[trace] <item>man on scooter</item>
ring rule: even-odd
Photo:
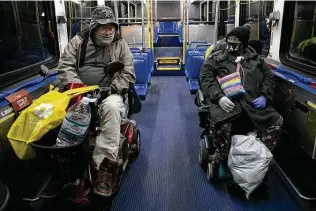
[[[127,114],[127,106],[125,102],[129,88],[135,84],[135,78],[133,56],[126,41],[118,35],[118,24],[115,19],[112,9],[106,6],[98,6],[91,14],[91,22],[89,28],[79,33],[70,40],[62,55],[58,66],[59,78],[63,85],[74,82],[89,85],[97,85],[101,79],[105,74],[103,69],[105,65],[112,61],[119,61],[123,62],[125,66],[124,70],[119,73],[113,79],[113,75],[105,77],[100,87],[107,87],[102,95],[107,97],[102,102],[101,108],[100,121],[101,132],[97,138],[95,148],[93,154],[93,161],[97,172],[94,189],[95,193],[102,196],[110,196],[117,182],[118,164],[118,154],[120,135],[120,127],[121,119],[126,118]]]

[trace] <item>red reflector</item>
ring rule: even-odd
[[[276,66],[271,64],[268,64],[268,65],[271,70],[275,70],[276,68]]]
[[[131,145],[132,144],[133,138],[133,126],[129,126],[128,133],[127,137],[128,135],[128,141]]]
[[[316,82],[311,82],[310,85],[311,88],[316,89]]]

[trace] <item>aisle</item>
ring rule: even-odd
[[[238,200],[228,194],[226,190],[214,188],[206,179],[206,174],[200,167],[198,162],[199,134],[200,129],[198,125],[197,109],[194,103],[194,96],[190,95],[187,82],[184,77],[176,77],[153,77],[151,86],[141,112],[132,118],[136,120],[142,136],[142,150],[138,158],[130,168],[123,180],[121,188],[113,204],[112,210],[119,211],[174,211],[245,210],[283,210],[290,211],[296,209],[293,203],[278,181],[274,181],[273,189],[271,192],[269,201],[257,203]]]

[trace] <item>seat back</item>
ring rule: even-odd
[[[183,43],[183,25],[180,25],[178,29],[179,38],[179,42],[182,43]]]
[[[188,71],[188,77],[191,79],[197,80],[199,78],[201,66],[203,65],[204,61],[204,54],[200,53],[202,54],[197,54],[193,56],[192,57],[189,64]]]
[[[197,55],[202,55],[200,54],[204,55],[206,51],[210,46],[211,45],[206,43],[204,44],[199,44],[195,45],[195,48],[191,48],[187,49],[186,60],[186,64],[189,64],[190,62],[190,58],[191,60],[192,56]]]
[[[136,84],[147,84],[148,76],[148,67],[144,58],[135,58],[134,61],[134,67],[136,78]]]
[[[252,47],[256,51],[258,55],[261,55],[262,53],[262,45],[263,47],[262,41],[258,40],[249,40],[248,43],[248,45]]]
[[[157,43],[158,41],[158,27],[155,23],[154,28],[154,43]]]
[[[171,21],[164,21],[159,23],[160,25],[160,33],[176,33],[177,31],[178,25],[177,27],[177,22]]]

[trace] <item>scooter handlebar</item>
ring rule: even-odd
[[[98,93],[96,97],[97,99],[97,104],[99,104],[111,94],[111,88],[109,87],[101,87],[98,89]]]

